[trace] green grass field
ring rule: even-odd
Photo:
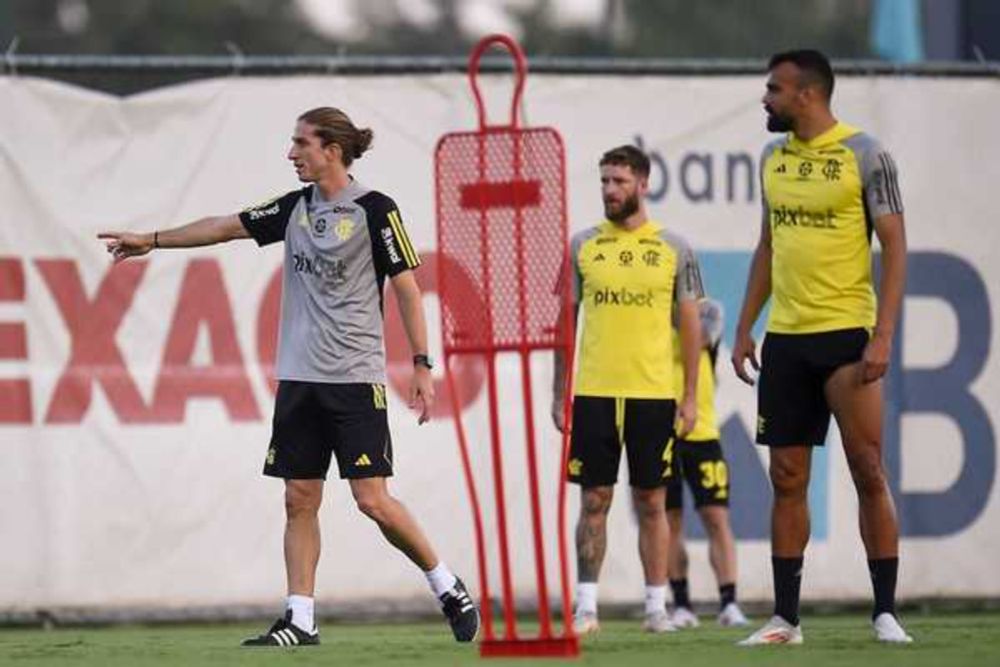
[[[72,665],[76,667],[96,667],[166,665],[373,665],[472,665],[480,662],[475,646],[454,644],[442,623],[394,624],[364,625],[328,624],[322,626],[323,646],[293,649],[244,649],[237,646],[241,638],[264,629],[257,625],[135,626],[74,629],[0,629],[0,665]],[[544,660],[545,664],[711,667],[727,665],[805,665],[811,667],[876,665],[949,666],[997,664],[1000,653],[1000,612],[971,614],[906,615],[904,621],[917,642],[909,646],[882,646],[873,641],[864,615],[808,617],[804,621],[805,645],[798,647],[737,648],[732,644],[747,633],[742,630],[721,630],[709,621],[704,627],[669,635],[651,636],[641,633],[638,621],[607,621],[600,635],[585,640],[580,661]],[[488,660],[488,665],[537,664],[538,660]]]

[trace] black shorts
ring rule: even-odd
[[[824,444],[830,420],[830,411],[824,392],[825,383],[836,369],[860,361],[870,336],[865,329],[858,328],[811,334],[767,334],[763,343],[758,398],[757,443],[774,447],[807,445],[820,446]]]
[[[572,429],[568,478],[571,482],[587,487],[615,485],[617,479],[622,449],[627,449],[630,486],[638,488],[650,489],[664,485],[669,468],[665,458],[665,452],[674,432],[675,404],[674,400],[576,396],[573,401]]]
[[[666,509],[671,510],[683,508],[683,483],[685,480],[692,493],[696,509],[709,505],[729,507],[729,482],[728,469],[719,440],[699,441],[675,440],[668,453],[670,472],[667,478],[667,490]]]
[[[375,477],[388,477],[392,475],[392,447],[387,418],[385,386],[380,384],[335,384],[280,380],[277,393],[272,426],[272,435],[263,471],[265,475],[287,479],[325,479],[331,462],[331,454],[335,454],[341,478],[356,479]]]

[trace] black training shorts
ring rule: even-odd
[[[665,484],[668,467],[665,457],[666,448],[673,435],[675,412],[674,400],[576,396],[573,401],[573,410],[568,480],[584,487],[607,486],[616,484],[622,449],[627,451],[630,485],[637,488],[652,489]]]
[[[683,508],[683,483],[686,482],[691,491],[696,509],[711,505],[729,507],[729,472],[719,440],[693,441],[678,439],[673,442],[668,455],[670,462],[670,474],[668,474],[666,508],[670,510]]]
[[[325,479],[333,453],[336,457],[341,478],[356,479],[375,477],[388,477],[392,475],[392,447],[387,418],[385,385],[379,384],[336,384],[280,380],[277,393],[272,426],[272,436],[263,471],[265,475],[289,479]]]
[[[830,411],[824,391],[825,382],[840,367],[854,363],[861,359],[869,338],[868,331],[860,328],[810,334],[784,334],[768,333],[763,343],[758,398],[757,443],[774,447],[801,445],[820,446],[824,444],[830,420]]]

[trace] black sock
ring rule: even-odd
[[[871,576],[874,593],[874,607],[872,616],[873,620],[882,613],[889,613],[895,615],[895,592],[898,568],[898,556],[893,558],[871,559],[868,562],[869,571]]]
[[[793,626],[799,626],[799,603],[803,561],[803,557],[793,558],[782,558],[772,556],[773,577],[775,597],[775,607],[774,614],[783,618]]]
[[[719,586],[720,602],[720,611],[724,609],[727,605],[736,601],[736,587],[735,583]]]
[[[688,581],[685,577],[682,579],[670,579],[669,583],[672,593],[675,607],[691,609],[691,605],[689,596]]]

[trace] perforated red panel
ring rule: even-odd
[[[480,352],[492,349],[543,348],[566,345],[557,325],[564,285],[559,283],[567,247],[567,224],[564,183],[565,160],[562,140],[552,128],[527,129],[491,128],[483,132],[454,133],[443,136],[436,153],[438,252],[446,256],[444,278],[439,285],[445,352]],[[460,287],[464,281],[449,280],[448,272],[463,272],[474,287],[475,295]]]

